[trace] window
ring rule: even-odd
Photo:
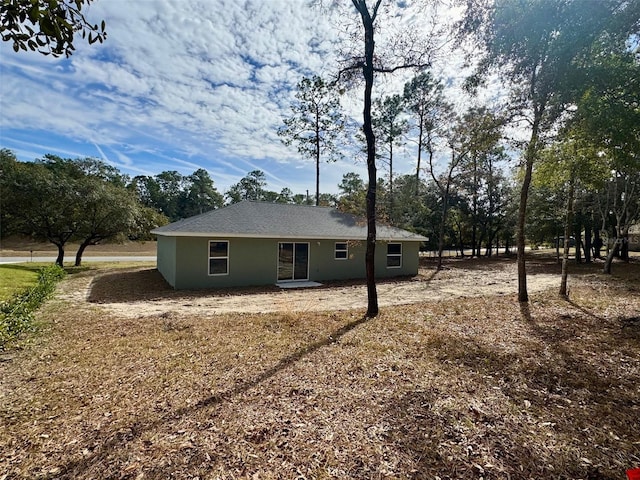
[[[398,243],[387,243],[387,268],[401,268],[402,264],[402,244]]]
[[[209,242],[209,275],[228,275],[229,245],[229,241],[224,241],[213,240]]]
[[[333,257],[337,260],[344,260],[348,259],[348,243],[344,242],[336,242],[335,245],[335,257]]]

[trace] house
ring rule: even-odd
[[[365,278],[366,222],[332,208],[244,201],[220,209],[211,211],[157,228],[151,232],[157,236],[157,269],[174,289],[192,289],[276,284],[281,282],[314,281]],[[375,259],[376,277],[416,275],[418,270],[418,254],[420,243],[427,240],[424,236],[380,224],[377,228],[377,241]]]
[[[637,224],[630,227],[629,232],[629,251],[640,251],[640,224]]]

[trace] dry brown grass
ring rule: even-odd
[[[50,302],[41,314],[47,333],[0,359],[0,478],[111,478],[115,479],[184,478],[473,478],[496,479],[560,478],[623,479],[625,469],[640,465],[640,264],[615,264],[615,277],[605,277],[586,266],[576,270],[585,280],[572,289],[570,302],[557,298],[554,291],[535,294],[525,309],[509,296],[448,300],[383,309],[381,316],[365,321],[362,311],[192,316],[172,313],[126,320],[106,313],[99,305],[61,299]],[[89,271],[70,276],[59,289],[71,290]]]

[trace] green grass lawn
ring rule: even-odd
[[[8,264],[0,265],[0,301],[7,300],[17,293],[27,288],[36,284],[38,277],[38,270],[44,265],[39,263],[32,263],[28,264]]]

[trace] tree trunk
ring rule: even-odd
[[[561,283],[559,293],[562,296],[566,298],[568,295],[567,283],[568,277],[568,270],[570,243],[570,237],[569,239],[570,230],[573,218],[574,186],[574,179],[570,179],[566,211],[564,234],[564,248],[562,266],[562,272]]]
[[[471,257],[479,257],[481,248],[480,246],[480,242],[477,241],[477,226],[475,220],[472,220],[471,237]]]
[[[525,173],[521,189],[517,229],[517,254],[518,276],[518,302],[528,302],[525,253],[525,229],[527,204],[529,188],[531,183],[533,166],[538,148],[538,132],[541,119],[542,110],[540,106],[536,111],[532,129],[532,134],[525,153]]]
[[[391,140],[389,146],[390,151],[389,160],[389,210],[388,214],[389,218],[389,222],[391,225],[395,225],[394,206],[393,176],[393,138],[394,137],[390,136]]]
[[[371,16],[364,0],[353,0],[354,5],[360,14],[365,32],[364,46],[365,50],[365,59],[362,67],[365,81],[363,117],[363,130],[365,135],[367,147],[367,158],[368,186],[366,198],[367,220],[367,237],[365,258],[367,282],[368,303],[366,316],[371,318],[378,315],[379,311],[375,277],[376,218],[376,195],[377,177],[375,145],[375,137],[372,126],[371,111],[371,102],[374,79],[374,20],[380,1],[375,4],[373,17]]]
[[[421,114],[420,117],[420,121],[418,141],[418,153],[417,158],[416,177],[415,195],[417,196],[419,193],[420,170],[421,164],[421,159],[423,132],[423,119]]]
[[[592,235],[592,226],[590,220],[588,220],[585,225],[585,243],[584,247],[585,263],[591,263],[592,261],[591,255],[592,243],[591,239]]]
[[[626,262],[628,263],[629,261],[629,238],[628,233],[622,235],[622,242],[620,248],[620,258]]]
[[[442,263],[444,244],[444,236],[447,217],[448,205],[448,192],[449,184],[443,193],[443,197],[442,216],[439,229],[438,255],[437,265],[436,270],[442,270]]]
[[[596,259],[601,259],[602,239],[600,234],[600,230],[596,228],[594,232],[594,240],[593,244],[594,258]]]
[[[75,262],[75,266],[77,267],[81,266],[82,257],[84,252],[86,248],[87,247],[92,244],[92,240],[88,239],[88,240],[83,241],[80,245],[76,253]]]
[[[603,273],[607,274],[611,274],[612,263],[615,256],[617,256],[620,249],[620,246],[622,242],[622,238],[616,238],[612,249],[608,252],[603,269]]]
[[[498,231],[492,232],[491,229],[488,233],[488,235],[486,245],[485,256],[490,258],[493,254],[493,251],[494,241],[495,239],[496,251],[496,255],[498,251],[498,234],[497,236]]]
[[[575,242],[575,260],[577,264],[582,263],[582,249],[583,245],[582,238],[581,225],[579,221],[575,226],[574,232]]]
[[[320,169],[320,142],[319,119],[319,113],[320,112],[316,111],[316,135],[315,139],[316,145],[316,200],[315,205],[319,207],[320,201],[320,189],[319,185]]]
[[[479,188],[478,183],[477,160],[475,152],[472,157],[473,161],[473,189],[474,189],[472,197],[472,257],[480,257],[480,242],[476,243],[477,235],[478,211],[478,190]]]
[[[474,255],[478,257],[478,258],[481,256],[482,244],[484,241],[486,232],[482,231],[481,232],[481,233],[479,237],[478,237],[476,241],[476,245],[474,246],[476,254]]]
[[[55,263],[61,267],[63,267],[64,259],[64,253],[65,255],[64,248],[64,244],[60,243],[56,244],[58,250],[58,254]]]
[[[533,156],[527,158],[525,168],[525,174],[522,187],[519,209],[517,232],[517,255],[518,277],[518,302],[528,302],[525,253],[525,233],[526,211],[528,196],[528,192],[531,181],[533,162]]]

